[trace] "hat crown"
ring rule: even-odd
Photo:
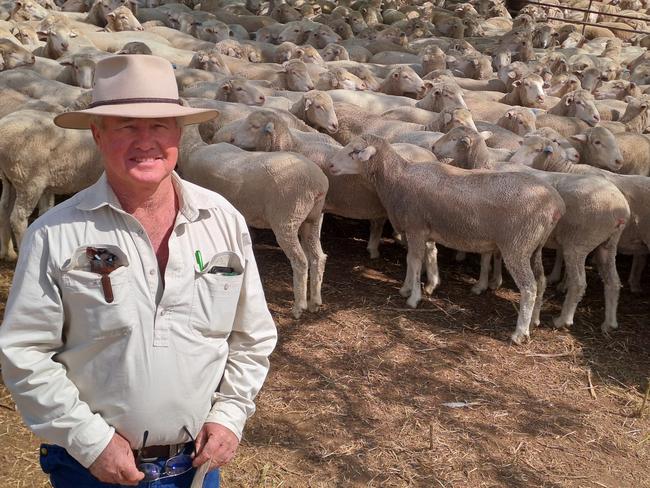
[[[172,65],[166,59],[155,56],[136,54],[132,55],[118,55],[105,58],[99,61],[96,66],[92,95],[92,103],[113,102],[118,105],[122,100],[150,100],[161,99],[178,100],[179,96],[177,85]]]

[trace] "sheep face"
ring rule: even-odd
[[[334,110],[333,102],[330,96],[323,92],[311,92],[304,95],[305,119],[310,125],[316,128],[321,128],[331,134],[338,132],[338,119]]]
[[[628,104],[624,113],[620,120],[623,123],[627,124],[629,129],[642,134],[648,127],[650,121],[648,117],[648,108],[650,104],[650,99],[646,95],[639,99],[630,97],[625,98]]]
[[[422,105],[426,106],[428,110],[440,112],[446,109],[463,108],[468,109],[466,104],[459,89],[450,83],[440,83],[436,84],[433,84],[430,91],[421,101]]]
[[[11,69],[22,66],[34,64],[35,60],[35,56],[29,51],[21,46],[15,44],[7,39],[0,39],[0,54],[2,61],[2,66],[0,70]]]
[[[524,108],[514,108],[505,113],[496,124],[511,131],[520,136],[523,136],[535,130],[536,126],[535,122],[536,118],[533,112]]]
[[[143,27],[130,10],[126,6],[122,6],[107,14],[107,30],[116,32],[121,31],[144,31]]]
[[[472,165],[469,160],[470,154],[480,150],[487,151],[485,140],[492,136],[492,132],[486,131],[480,133],[471,128],[460,126],[454,128],[444,135],[434,143],[431,149],[434,154],[440,159],[445,158],[452,158],[458,166],[468,168]]]
[[[394,86],[394,91],[400,94],[411,93],[419,94],[424,91],[425,85],[423,81],[411,67],[400,67],[391,71],[388,76],[391,80]]]
[[[216,99],[240,103],[253,106],[256,105],[263,105],[265,101],[265,97],[259,89],[248,81],[243,79],[232,79],[222,83],[218,89]]]
[[[623,100],[628,96],[637,97],[641,97],[641,90],[635,83],[624,80],[615,80],[613,81],[607,81],[602,83],[594,90],[593,94],[595,99],[598,100],[612,99]]]
[[[246,150],[265,150],[265,142],[272,137],[278,123],[274,114],[264,111],[260,111],[252,113],[242,121],[237,130],[233,131],[230,137],[230,143]]]
[[[347,145],[339,150],[330,161],[328,169],[332,175],[343,175],[362,174],[364,163],[370,160],[370,158],[376,154],[376,150],[374,146],[368,144],[360,138],[356,138]]]
[[[527,137],[534,136],[539,136],[548,139],[557,145],[557,151],[560,156],[572,162],[577,163],[580,161],[580,153],[571,144],[568,140],[551,128],[544,127],[534,131],[534,132],[527,135]]]
[[[543,87],[544,83],[542,79],[539,75],[530,74],[519,80],[515,80],[512,84],[514,90],[519,90],[519,96],[523,106],[528,107],[541,107],[544,103],[545,99],[545,95]]]
[[[583,90],[578,90],[562,98],[567,106],[567,111],[566,115],[575,117],[593,126],[600,122],[600,116],[595,104],[592,96],[587,92]]]
[[[230,38],[230,29],[227,24],[224,23],[217,20],[208,20],[199,23],[195,26],[196,32],[195,34],[198,39],[216,43]]]
[[[554,153],[559,150],[559,146],[551,140],[545,137],[537,135],[529,135],[524,138],[521,146],[511,157],[509,161],[512,163],[535,167],[540,167],[540,163],[549,155]]]
[[[311,79],[304,63],[299,60],[291,60],[284,63],[284,70],[286,73],[286,84],[288,89],[292,91],[306,92],[314,89],[314,85]]]
[[[614,136],[609,130],[602,127],[596,127],[588,130],[585,134],[572,135],[571,139],[582,142],[585,148],[583,152],[584,160],[588,164],[616,172],[620,170],[623,164],[623,157]]]
[[[470,111],[463,108],[459,108],[455,109],[447,110],[441,112],[442,121],[440,129],[441,131],[446,133],[456,127],[465,127],[470,128],[475,131],[477,130]]]

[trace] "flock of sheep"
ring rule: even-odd
[[[617,305],[621,286],[616,267],[617,253],[634,255],[629,287],[637,293],[650,243],[650,139],[643,133],[649,128],[650,38],[628,30],[646,31],[648,0],[616,0],[591,3],[590,21],[599,23],[583,29],[559,19],[582,20],[584,14],[565,10],[557,0],[524,7],[514,20],[501,0],[454,1],[348,0],[335,3],[328,0],[210,0],[167,3],[120,0],[3,0],[0,4],[0,171],[3,187],[0,202],[0,257],[13,259],[33,209],[47,210],[56,194],[71,194],[92,184],[102,170],[91,134],[57,128],[52,121],[55,113],[87,105],[95,62],[112,53],[154,54],[168,59],[174,66],[183,104],[219,110],[216,121],[185,128],[178,168],[183,177],[221,193],[243,213],[251,227],[271,228],[293,268],[294,316],[320,308],[325,258],[320,242],[322,212],[370,221],[369,253],[377,258],[382,230],[387,218],[408,248],[406,276],[400,292],[414,308],[421,299],[421,271],[424,263],[427,295],[439,285],[436,242],[459,251],[481,253],[481,273],[472,293],[500,286],[502,261],[520,292],[519,316],[512,339],[516,344],[528,339],[530,324],[537,325],[547,279],[541,261],[542,247],[557,249],[555,265],[547,281],[560,282],[567,294],[555,326],[570,326],[586,287],[585,260],[592,252],[604,284],[605,332],[617,327]],[[562,2],[585,9],[589,1]]]

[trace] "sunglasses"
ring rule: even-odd
[[[168,459],[163,466],[155,463],[147,462],[143,462],[141,454],[146,445],[146,442],[149,434],[148,430],[144,430],[142,448],[139,450],[136,462],[137,469],[143,473],[144,477],[143,481],[153,481],[182,474],[192,469],[192,456],[189,454],[179,454]],[[196,454],[195,447],[195,440],[185,425],[183,429],[190,438],[193,445],[193,454]]]

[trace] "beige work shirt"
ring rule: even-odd
[[[147,445],[166,445],[188,441],[183,425],[195,435],[206,421],[223,424],[240,438],[246,419],[255,411],[254,401],[269,368],[268,358],[276,343],[276,328],[268,311],[245,220],[222,196],[173,176],[180,207],[169,241],[169,258],[163,282],[151,243],[140,222],[123,210],[103,175],[97,183],[47,212],[27,230],[21,249],[0,333],[0,355],[3,377],[27,425],[40,437],[66,448],[82,465],[88,467],[106,447],[116,429],[135,448],[140,447],[144,430],[150,430]],[[104,247],[117,256],[120,266],[109,274],[114,300],[108,304],[99,274],[91,272],[85,253],[86,246]],[[228,275],[208,273],[213,265],[230,266],[235,270]],[[201,272],[194,256],[200,250],[206,267]]]

